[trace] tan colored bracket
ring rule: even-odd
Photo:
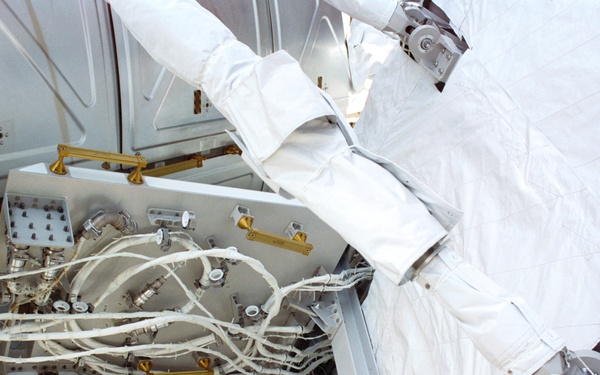
[[[202,370],[187,371],[181,372],[170,372],[167,374],[174,375],[214,375],[214,370],[210,369],[211,362],[210,358],[200,358],[198,361],[198,365]],[[152,366],[152,361],[146,360],[139,362],[138,367],[139,370],[145,372],[146,375],[159,375],[151,372]]]
[[[147,170],[144,170],[143,172],[144,176],[159,177],[195,168],[200,168],[203,166],[203,162],[207,158],[199,155],[192,155],[189,159],[182,162],[170,164],[165,166]]]
[[[142,184],[143,180],[141,171],[147,164],[146,159],[140,155],[135,156],[88,149],[68,146],[63,144],[58,144],[58,160],[49,166],[49,170],[56,174],[63,175],[67,173],[66,167],[64,164],[64,157],[72,157],[118,164],[131,165],[136,166],[136,170],[131,173],[127,178],[131,182],[135,184]]]
[[[292,239],[277,235],[260,231],[252,227],[253,221],[253,217],[251,216],[243,215],[237,223],[237,227],[248,231],[246,238],[249,240],[258,242],[277,247],[296,252],[303,255],[308,256],[313,249],[313,245],[306,243],[307,235],[303,232],[296,233]]]

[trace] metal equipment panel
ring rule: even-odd
[[[233,126],[214,108],[202,92],[181,80],[156,63],[130,34],[120,21],[117,15],[113,12],[122,104],[123,153],[141,152],[150,162],[208,150],[232,143],[231,139],[225,134],[224,130],[233,130]],[[240,40],[248,45],[257,53],[264,56],[272,51],[272,40],[266,0],[241,0],[229,1],[203,0],[199,2],[222,20]]]
[[[165,235],[188,237],[205,249],[210,249],[209,240],[221,248],[236,247],[241,255],[260,261],[281,287],[315,276],[315,270],[333,271],[346,246],[346,241],[297,201],[283,199],[276,194],[147,177],[142,185],[133,185],[121,173],[69,167],[67,175],[54,175],[44,163],[29,167],[11,171],[7,184],[8,209],[13,209],[13,216],[30,209],[46,210],[47,201],[53,202],[48,213],[68,207],[70,224],[74,228],[82,227],[92,235],[91,227],[97,237],[88,238],[77,257],[82,261],[103,254],[117,254],[102,249],[121,235],[108,225],[103,233],[85,220],[100,210],[107,212],[126,212],[128,218],[138,223],[136,235],[126,237],[135,241],[146,233],[150,235],[145,241],[121,249],[128,254],[135,253],[145,257],[182,256],[203,251],[187,249],[174,240],[160,242],[156,234],[164,230]],[[188,299],[179,284],[172,279],[166,281],[157,296],[148,295],[139,308],[131,310],[130,304],[138,299],[125,299],[126,295],[132,296],[166,272],[163,268],[154,266],[140,273],[124,272],[130,267],[147,263],[129,256],[103,260],[84,280],[82,287],[77,294],[73,289],[81,268],[75,266],[68,274],[70,296],[63,293],[52,294],[47,306],[38,308],[40,314],[60,314],[70,309],[94,309],[88,313],[107,313],[164,311],[182,309]],[[266,276],[243,261],[225,264],[225,258],[215,258],[212,269],[225,271],[222,281],[210,279],[213,285],[206,288],[201,303],[217,320],[227,323],[245,318],[246,326],[260,324],[252,321],[252,308],[263,306],[273,292]],[[286,249],[249,240],[246,231],[235,225],[232,213],[238,205],[248,208],[253,216],[257,234],[264,236],[282,235],[291,222],[301,223],[307,236],[306,243],[314,246],[308,256]],[[157,329],[153,337],[147,338],[145,333],[136,336],[137,343],[127,341],[128,333],[97,338],[108,345],[122,346],[143,345],[149,338],[151,343],[168,345],[211,334],[203,328],[178,322]],[[0,243],[0,258],[13,260],[1,267],[3,271],[14,272],[36,269],[36,260],[58,251],[65,260],[72,259],[74,247],[59,250],[48,247],[46,236],[37,236],[38,245],[25,250],[21,247],[8,249],[6,242]],[[169,262],[183,283],[193,290],[205,266],[197,258],[185,261]],[[157,358],[153,360],[156,370],[180,371],[197,367],[193,356],[187,352],[173,358]],[[310,326],[310,316],[284,306],[271,323],[278,326]],[[31,341],[21,347],[12,342],[11,356],[44,356],[42,348]],[[36,276],[22,278],[12,287],[27,292],[46,279]],[[80,322],[82,329],[117,327],[126,322],[92,321]],[[15,232],[25,219],[32,221],[31,229],[46,233],[43,225],[38,225],[33,214],[27,218],[11,224]],[[18,262],[16,253],[26,251],[27,264],[18,270],[12,269]],[[219,352],[228,353],[227,347],[217,341],[210,346]],[[83,360],[75,372],[92,372]],[[310,303],[315,300],[314,292],[301,293]],[[74,368],[72,362],[60,361],[51,364]],[[5,211],[0,219],[0,227],[7,225],[5,218],[11,216]],[[187,316],[204,315],[196,306]],[[116,288],[100,302],[101,296],[111,287]],[[60,332],[66,328],[60,325],[47,331]],[[18,365],[24,371],[31,371],[33,365]],[[118,366],[126,366],[126,361],[111,359]],[[232,309],[233,300],[245,309]],[[73,341],[65,340],[62,345],[73,346]],[[242,318],[237,314],[250,307]],[[10,372],[11,365],[5,364],[4,371]],[[123,284],[119,282],[119,274],[125,277]],[[39,219],[46,224],[46,216]]]
[[[302,68],[314,83],[319,85],[330,95],[344,111],[348,103],[348,97],[351,90],[351,82],[342,16],[340,12],[323,1],[317,0],[304,1],[286,0],[269,0],[272,18],[274,47],[275,50],[285,50],[300,62]]]
[[[118,152],[118,124],[115,68],[109,17],[104,1],[72,1],[58,0],[30,1],[0,0],[0,81],[2,85],[0,92],[0,190],[4,189],[8,170],[14,168],[53,158],[58,143]],[[99,163],[88,163],[87,166],[100,167]]]

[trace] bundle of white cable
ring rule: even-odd
[[[86,364],[103,373],[111,372],[117,374],[128,373],[124,369],[106,362],[96,356],[101,355],[121,356],[130,353],[150,357],[169,357],[190,352],[202,352],[222,358],[227,363],[222,368],[223,373],[234,371],[241,373],[292,374],[285,370],[263,367],[260,363],[286,367],[298,371],[294,374],[307,374],[322,363],[332,358],[329,350],[319,350],[330,344],[325,341],[314,346],[308,350],[302,351],[290,345],[279,345],[267,339],[267,332],[294,338],[307,332],[305,327],[274,327],[269,324],[279,312],[284,296],[294,292],[318,291],[334,291],[349,287],[371,275],[373,269],[348,270],[338,275],[325,275],[303,280],[281,289],[274,276],[268,272],[260,261],[239,253],[236,248],[202,250],[187,234],[173,233],[170,240],[188,250],[155,258],[140,254],[122,251],[132,247],[150,244],[155,237],[154,233],[122,237],[114,241],[92,256],[51,268],[56,269],[86,263],[73,279],[71,294],[78,296],[84,284],[103,261],[120,257],[129,257],[139,259],[145,262],[128,268],[111,281],[102,294],[91,303],[98,306],[133,276],[148,269],[159,266],[167,271],[165,278],[172,277],[181,287],[189,302],[181,309],[182,313],[170,312],[100,313],[73,315],[36,315],[34,323],[11,326],[0,331],[0,341],[38,341],[53,357],[43,357],[20,359],[16,363],[33,363],[52,360],[74,360],[85,357]],[[174,272],[188,260],[199,259],[203,265],[202,285],[208,285],[208,274],[211,270],[210,258],[229,259],[245,263],[262,276],[272,290],[272,295],[263,306],[266,316],[259,326],[242,328],[238,325],[214,319],[212,315],[199,301],[204,292],[202,288],[193,293]],[[209,330],[211,334],[182,343],[123,346],[111,346],[95,340],[100,337],[128,333],[136,329],[179,322],[195,324]],[[77,321],[92,319],[144,319],[120,326],[82,330]],[[235,354],[233,359],[205,347],[214,342],[217,337]],[[245,350],[241,351],[224,329],[239,333],[248,340]],[[54,340],[72,340],[84,350],[73,351],[58,344]],[[10,314],[0,314],[0,319],[11,321],[32,319],[34,317]],[[70,330],[66,332],[45,332],[49,327],[66,322]],[[195,306],[205,312],[206,316],[188,315]],[[10,276],[11,278],[43,272],[45,270],[34,270]],[[177,265],[172,269],[168,264]],[[271,349],[283,353],[273,353]]]

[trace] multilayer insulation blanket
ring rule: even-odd
[[[515,0],[501,1],[442,0],[437,2],[456,24],[472,47],[461,60],[442,93],[438,92],[431,77],[397,46],[377,73],[368,102],[356,128],[364,147],[394,161],[424,181],[446,200],[464,211],[463,218],[450,234],[453,249],[497,283],[526,300],[567,343],[570,349],[592,349],[600,338],[600,299],[596,295],[600,279],[600,172],[600,131],[596,128],[600,110],[600,43],[599,2],[555,0],[528,2]],[[427,290],[413,283],[399,287],[377,274],[364,309],[381,374],[425,374],[429,375],[500,374],[474,347],[470,340]]]

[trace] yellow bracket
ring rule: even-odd
[[[211,362],[210,358],[200,358],[198,361],[198,365],[202,370],[189,371],[179,372],[168,372],[169,375],[214,375],[214,370],[209,368]],[[138,367],[139,370],[145,372],[146,375],[161,375],[151,372],[152,366],[152,361],[147,360],[139,362]]]
[[[189,160],[160,167],[143,171],[144,176],[159,177],[195,168],[201,168],[203,165],[203,161],[207,159],[203,156],[197,155],[192,155]]]
[[[242,215],[237,224],[238,227],[248,231],[246,238],[250,240],[281,248],[299,253],[303,255],[308,256],[313,249],[313,245],[306,243],[307,235],[303,232],[297,232],[292,239],[277,235],[260,231],[252,227],[253,221],[253,216]]]
[[[136,156],[93,150],[89,149],[72,147],[64,144],[58,144],[58,160],[49,166],[49,170],[56,174],[63,175],[67,173],[66,167],[64,164],[64,157],[73,157],[119,164],[132,165],[138,167],[126,178],[131,182],[135,184],[142,184],[143,180],[141,172],[142,168],[146,167],[147,163],[146,159],[140,155]]]

